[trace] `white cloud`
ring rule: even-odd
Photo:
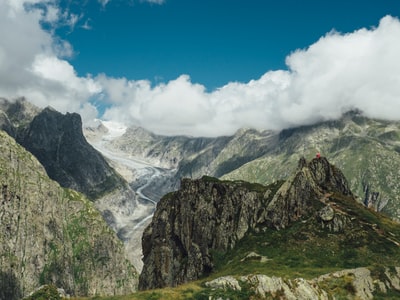
[[[98,0],[99,3],[104,7],[111,1],[109,0]]]
[[[39,1],[8,0],[4,2],[0,0],[0,79],[0,96],[11,98],[23,96],[35,104],[42,107],[49,105],[62,112],[82,112],[85,119],[94,118],[97,113],[93,106],[91,109],[88,99],[99,92],[102,88],[89,77],[78,77],[72,66],[65,60],[60,58],[72,55],[72,46],[67,42],[61,40],[51,32],[43,30],[40,23],[45,22],[57,24],[65,21],[64,17],[57,8],[55,1]],[[31,5],[26,11],[24,4]],[[30,4],[40,4],[40,6],[33,6]],[[73,15],[68,14],[68,18]]]
[[[400,50],[400,23],[398,19],[388,16],[383,18],[377,28],[359,30],[346,34],[331,32],[306,49],[296,51],[287,57],[288,71],[270,71],[257,80],[253,80],[247,83],[230,83],[215,91],[207,94],[203,86],[191,83],[189,76],[182,76],[168,83],[151,88],[149,82],[137,82],[121,79],[99,78],[108,99],[114,104],[106,112],[103,117],[114,120],[122,119],[141,125],[161,134],[183,134],[213,136],[225,134],[231,134],[241,127],[251,127],[261,129],[280,129],[298,125],[311,124],[317,121],[339,118],[347,110],[357,108],[363,111],[367,116],[395,120],[400,120],[400,61],[398,57]]]
[[[147,80],[130,80],[126,78],[112,78],[103,73],[95,76],[79,77],[71,64],[62,57],[72,56],[73,50],[69,43],[61,40],[51,31],[44,31],[40,25],[42,21],[57,25],[62,24],[74,27],[79,17],[70,12],[61,12],[55,1],[43,0],[6,0],[0,2],[0,96],[11,98],[23,96],[41,107],[50,105],[62,112],[70,111],[81,112],[85,121],[96,117],[97,111],[92,102],[101,102],[108,106],[103,118],[110,120],[140,125],[157,133],[170,135],[179,134],[202,136],[213,136],[231,134],[241,127],[251,127],[261,129],[280,129],[340,117],[343,112],[356,107],[371,117],[400,120],[400,61],[398,57],[400,50],[400,20],[389,16],[384,17],[376,28],[362,29],[346,34],[331,32],[306,49],[297,50],[287,57],[288,70],[269,71],[260,78],[246,83],[233,82],[209,93],[203,85],[192,83],[189,76],[183,75],[172,81],[154,86]],[[25,10],[24,3],[41,4],[41,8]],[[109,1],[103,0],[104,6]]]

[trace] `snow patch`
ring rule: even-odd
[[[103,121],[102,119],[101,123],[106,127],[108,131],[104,138],[110,139],[111,140],[121,136],[126,132],[127,128],[128,127],[123,124],[118,122],[112,121]]]

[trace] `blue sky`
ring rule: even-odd
[[[84,15],[71,33],[67,27],[60,31],[62,37],[71,43],[76,53],[70,61],[80,75],[104,73],[114,77],[126,77],[132,79],[147,79],[155,83],[174,79],[183,74],[189,74],[193,82],[204,84],[209,91],[233,81],[245,82],[258,78],[267,71],[286,68],[285,57],[297,49],[306,48],[328,32],[334,29],[340,32],[352,32],[358,28],[376,26],[381,18],[386,15],[400,16],[400,0],[344,0],[334,1],[306,0],[302,1],[296,0],[271,1],[265,0],[209,0],[201,1],[179,0],[167,0],[161,4],[154,4],[116,0],[112,0],[104,7],[94,1],[90,1],[85,5],[70,5],[71,9]],[[90,25],[90,31],[79,27],[86,23]]]
[[[51,106],[62,112],[79,112],[87,126],[97,118],[146,128],[156,133],[168,135],[218,136],[231,134],[243,127],[276,130],[339,118],[345,112],[351,109],[359,109],[368,117],[400,121],[400,0],[394,0],[302,0],[269,1],[265,0],[228,1],[150,0],[0,0],[0,97],[11,99],[23,97],[40,107]]]

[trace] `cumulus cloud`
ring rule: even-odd
[[[72,66],[61,58],[70,56],[73,52],[72,47],[68,42],[61,40],[49,30],[43,30],[42,23],[55,24],[70,19],[75,23],[73,15],[61,13],[58,9],[55,1],[28,0],[9,0],[0,2],[0,79],[0,96],[9,98],[24,97],[40,107],[44,107],[49,105],[62,112],[72,111],[81,112],[86,119],[97,117],[97,110],[87,100],[100,91],[101,87],[90,77],[78,77]]]
[[[98,0],[99,3],[104,7],[108,4],[110,0]]]
[[[383,17],[377,27],[360,29],[351,33],[329,32],[318,41],[307,48],[294,51],[286,58],[287,70],[268,71],[260,78],[244,83],[232,82],[209,93],[202,84],[193,83],[187,74],[169,82],[155,85],[146,80],[131,80],[123,77],[113,78],[103,74],[79,77],[73,67],[65,58],[73,54],[73,48],[69,43],[58,38],[52,30],[43,30],[43,22],[57,26],[62,23],[74,27],[79,17],[73,13],[60,11],[55,0],[0,0],[0,88],[0,96],[11,98],[22,96],[42,107],[49,105],[62,112],[71,111],[80,112],[86,122],[94,118],[99,114],[93,102],[108,107],[103,114],[104,119],[142,126],[157,133],[171,135],[215,136],[232,134],[241,127],[279,130],[285,128],[338,118],[346,111],[357,108],[370,117],[394,120],[400,120],[400,61],[398,57],[400,50],[400,20],[389,16]],[[101,0],[104,5],[109,1]]]
[[[193,84],[188,76],[182,76],[170,82],[152,88],[149,82],[107,78],[103,75],[96,78],[104,88],[105,97],[113,104],[103,116],[108,119],[130,121],[161,134],[182,134],[212,136],[231,134],[241,127],[249,127],[261,129],[280,129],[338,118],[346,111],[357,108],[370,117],[396,120],[400,120],[400,61],[397,56],[400,51],[400,21],[396,18],[385,16],[380,22],[378,27],[370,29],[361,29],[351,33],[343,34],[332,31],[306,49],[296,50],[285,59],[289,70],[269,71],[260,78],[246,83],[230,83],[208,94],[204,87],[198,84]]]

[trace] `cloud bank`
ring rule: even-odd
[[[400,120],[400,62],[398,58],[400,51],[400,20],[390,16],[382,18],[377,27],[360,29],[351,33],[330,32],[306,49],[298,49],[286,57],[287,70],[268,71],[262,77],[246,83],[232,82],[209,93],[203,85],[191,82],[189,75],[183,75],[172,81],[152,86],[151,81],[109,77],[106,73],[79,77],[67,58],[73,54],[73,46],[54,35],[53,30],[43,30],[43,22],[50,24],[74,24],[74,14],[67,15],[58,8],[55,0],[7,0],[0,3],[0,96],[11,98],[23,96],[40,107],[49,105],[62,112],[71,111],[80,113],[86,123],[98,116],[98,111],[94,103],[107,107],[102,118],[131,125],[138,125],[160,134],[172,135],[215,136],[232,134],[239,128],[246,127],[275,130],[337,118],[350,109],[361,109],[368,117],[396,120]],[[27,9],[27,4],[41,4]]]
[[[101,87],[90,77],[78,77],[74,69],[65,59],[73,53],[72,47],[68,42],[61,40],[52,33],[51,26],[65,21],[70,17],[58,9],[55,1],[47,1],[34,0],[30,1],[16,0],[0,1],[0,96],[8,98],[24,97],[40,107],[51,106],[63,112],[70,111],[81,113],[87,120],[96,117],[98,111],[87,100],[101,91]],[[51,29],[45,30],[41,27],[44,22]]]
[[[381,19],[378,27],[370,29],[361,29],[351,33],[343,34],[332,31],[306,49],[296,50],[286,58],[287,70],[269,71],[260,78],[246,83],[232,82],[210,93],[205,92],[204,86],[191,83],[189,77],[184,75],[171,82],[151,88],[148,81],[129,81],[125,79],[112,79],[102,75],[95,79],[102,85],[106,97],[112,102],[112,107],[107,110],[104,117],[113,120],[121,119],[125,122],[133,122],[158,133],[214,136],[234,133],[238,128],[247,127],[278,130],[290,127],[315,123],[319,121],[339,118],[346,111],[357,108],[370,117],[394,120],[400,120],[400,62],[398,58],[400,51],[400,21],[396,18],[388,16]]]

